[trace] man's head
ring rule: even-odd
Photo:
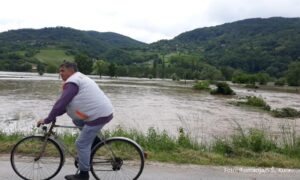
[[[67,62],[68,61],[64,62],[64,63],[60,65],[59,71],[60,75],[62,78],[62,80],[66,81],[68,78],[76,72],[78,71],[77,68],[77,64],[72,62]]]

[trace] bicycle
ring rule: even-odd
[[[71,152],[65,145],[57,133],[52,130],[55,128],[79,128],[75,126],[67,126],[57,125],[53,121],[48,131],[47,125],[42,127],[43,135],[35,135],[26,137],[17,142],[12,150],[10,159],[13,170],[17,175],[23,179],[51,179],[57,175],[60,171],[65,162],[66,158],[65,154],[66,152],[74,158],[74,162],[76,162],[76,155]],[[138,179],[144,169],[145,155],[143,149],[134,141],[125,137],[117,137],[105,138],[101,133],[97,136],[102,140],[97,144],[96,144],[92,150],[91,157],[91,168],[90,170],[95,179]],[[77,174],[79,171],[77,167]]]

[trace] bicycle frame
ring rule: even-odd
[[[53,122],[50,127],[48,131],[47,130],[47,126],[43,126],[42,128],[44,132],[44,136],[45,138],[44,143],[42,147],[42,151],[40,153],[35,159],[35,161],[39,160],[42,156],[45,150],[47,144],[47,140],[50,138],[56,142],[62,150],[63,152],[63,157],[65,161],[65,152],[66,152],[70,155],[75,159],[76,159],[76,155],[71,152],[68,147],[64,144],[62,139],[53,131],[53,128],[63,128],[76,129],[80,129],[83,127],[76,126],[72,126],[58,125],[54,124],[57,122]],[[111,152],[113,160],[114,158],[115,160],[115,155],[111,147],[106,145],[106,138],[101,134],[101,130],[98,135],[99,139],[100,137],[101,142],[103,142],[105,146],[105,148]],[[92,152],[94,150],[93,148]]]
[[[63,154],[64,161],[65,163],[65,152],[66,152],[73,157],[74,161],[76,159],[76,155],[71,152],[67,146],[65,146],[65,145],[59,136],[53,130],[53,128],[59,128],[80,129],[83,127],[74,126],[70,126],[58,125],[54,124],[57,122],[54,121],[51,125],[49,131],[47,131],[47,126],[43,126],[42,128],[44,132],[44,134],[45,140],[43,145],[42,150],[39,155],[35,158],[35,161],[39,160],[42,156],[44,152],[47,145],[47,140],[50,138],[56,142],[62,150]],[[100,137],[101,142],[98,143],[104,143],[104,148],[105,148],[111,153],[111,157],[113,160],[114,161],[116,160],[116,156],[113,150],[110,145],[107,145],[106,141],[109,140],[117,138],[118,139],[123,139],[131,142],[141,149],[143,152],[144,156],[147,156],[140,146],[139,144],[138,144],[134,141],[128,138],[124,137],[114,137],[107,139],[102,135],[101,130],[98,134],[99,139]],[[93,152],[96,149],[92,149]]]
[[[56,125],[55,122],[53,122],[50,127],[48,131],[47,130],[47,126],[43,126],[42,129],[44,132],[44,136],[45,138],[44,143],[42,147],[42,149],[40,153],[35,159],[35,161],[39,160],[42,156],[44,152],[47,145],[47,140],[50,138],[57,143],[62,150],[63,154],[64,162],[65,160],[65,152],[66,152],[70,155],[75,159],[76,159],[76,155],[70,151],[68,147],[63,143],[63,141],[53,130],[54,127],[65,128],[76,129],[76,128],[80,129],[80,127],[74,126],[68,126]]]

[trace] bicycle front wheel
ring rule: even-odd
[[[45,142],[45,137],[41,136],[29,136],[19,141],[13,148],[11,152],[11,159],[10,159],[12,167],[16,174],[23,179],[29,180],[32,179],[50,179],[54,177],[60,170],[63,164],[63,155],[62,151],[58,145],[53,139],[49,139]]]
[[[141,148],[133,141],[129,139],[125,138],[112,138],[98,144],[95,148],[92,154],[91,167],[91,171],[93,175],[96,179],[106,180],[107,179],[134,180],[138,178],[141,174],[143,170],[144,166],[144,154]]]

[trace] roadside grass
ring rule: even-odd
[[[6,153],[10,152],[10,151],[15,143],[23,137],[24,137],[24,134],[20,133],[17,133],[7,134],[1,131],[0,132],[0,143],[1,141],[0,149],[0,153]]]
[[[65,50],[55,49],[43,49],[39,51],[40,52],[36,54],[35,57],[42,62],[46,63],[47,64],[57,65],[61,64],[64,60],[71,61],[73,61],[75,57],[68,55],[65,54]]]
[[[146,134],[134,129],[125,129],[118,126],[116,129],[103,131],[103,135],[107,137],[118,136],[124,136],[132,139],[139,143],[147,153],[148,161],[153,161],[184,164],[218,165],[231,165],[246,166],[267,167],[300,168],[300,137],[296,136],[296,133],[294,129],[290,127],[283,127],[280,137],[276,139],[271,136],[268,132],[254,128],[245,130],[240,128],[232,136],[216,138],[211,144],[200,144],[185,133],[181,127],[178,131],[178,137],[169,136],[166,131],[159,131],[153,128],[149,128]],[[0,149],[0,153],[5,154],[10,153],[13,146],[18,141],[26,135],[21,133],[7,134],[0,131],[0,138],[1,144]],[[75,150],[74,141],[76,140],[77,134],[71,133],[64,133],[59,136],[73,153]]]

